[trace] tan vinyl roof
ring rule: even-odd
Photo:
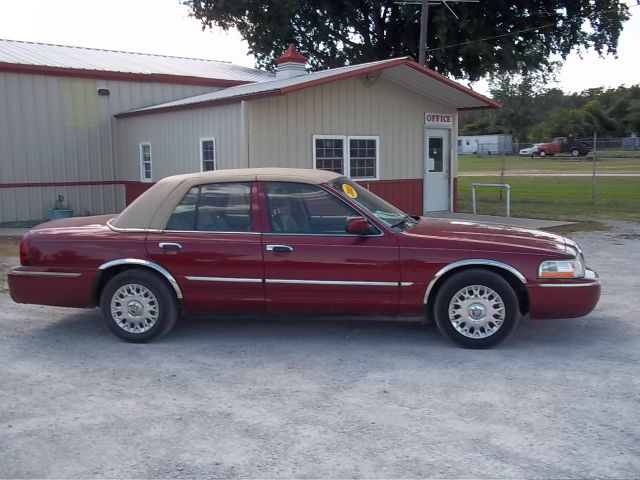
[[[343,175],[322,170],[286,168],[266,168],[233,169],[185,174],[167,177],[161,180],[145,192],[132,203],[119,215],[110,221],[110,225],[116,229],[147,229],[160,230],[164,229],[171,214],[178,203],[193,186],[210,183],[264,181],[280,181],[312,184],[316,185],[329,182]]]

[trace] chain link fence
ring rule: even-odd
[[[608,137],[596,139],[596,150],[599,152],[611,152],[640,151],[640,137]],[[534,143],[530,142],[513,142],[510,144],[491,142],[485,142],[483,143],[478,143],[474,154],[478,156],[489,155],[518,155],[521,150],[532,147]],[[593,138],[577,138],[575,142],[583,142],[593,151]],[[548,142],[534,142],[537,143],[550,143]]]

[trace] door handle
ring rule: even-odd
[[[182,249],[182,245],[180,243],[168,242],[161,242],[157,245],[161,248],[167,250],[178,250]]]
[[[267,251],[280,252],[289,252],[293,251],[293,247],[289,245],[266,245],[266,249]]]

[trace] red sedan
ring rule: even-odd
[[[229,170],[173,176],[158,182],[120,214],[59,220],[42,224],[25,235],[20,246],[20,265],[9,272],[10,293],[15,302],[85,308],[99,306],[111,331],[126,341],[145,342],[168,333],[182,313],[235,313],[302,314],[412,317],[423,320],[434,319],[442,333],[464,346],[486,347],[501,341],[514,330],[522,314],[537,318],[579,317],[590,313],[599,299],[600,283],[596,272],[587,269],[578,244],[555,234],[500,225],[451,220],[411,217],[345,177],[326,171],[270,168]]]

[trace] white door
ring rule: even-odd
[[[427,127],[425,130],[425,170],[424,193],[424,212],[445,211],[450,211],[450,129],[431,129]]]

